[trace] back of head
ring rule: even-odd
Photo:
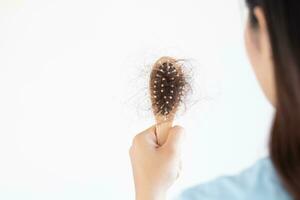
[[[267,24],[272,52],[272,57],[274,64],[274,73],[276,85],[276,114],[272,130],[270,141],[270,153],[272,161],[280,177],[286,188],[293,196],[295,200],[300,200],[300,0],[246,0],[250,11],[250,20],[254,29],[258,23],[254,13],[254,8],[257,6],[261,7],[264,12]]]

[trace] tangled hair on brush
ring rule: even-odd
[[[166,117],[175,113],[180,104],[183,100],[183,98],[190,88],[182,69],[182,63],[177,60],[173,58],[167,57],[161,57],[154,65],[152,71],[150,75],[150,92],[153,111],[155,115],[160,115]]]

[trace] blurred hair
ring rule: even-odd
[[[253,29],[258,28],[258,22],[254,12],[255,7],[259,6],[264,12],[267,23],[272,51],[273,58],[277,97],[276,104],[276,113],[272,129],[269,146],[271,159],[282,182],[286,188],[296,200],[300,200],[300,0],[246,0],[250,11],[250,19]]]

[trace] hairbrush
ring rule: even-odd
[[[187,91],[187,83],[185,74],[184,74],[182,62],[181,61],[171,57],[162,57],[153,65],[152,70],[150,76],[150,93],[152,105],[152,110],[154,114],[156,122],[156,131],[157,143],[160,145],[164,144],[167,138],[169,129],[172,127],[176,112],[181,104],[185,95]]]

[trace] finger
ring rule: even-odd
[[[175,179],[177,179],[181,176],[182,170],[182,162],[180,159],[178,166],[177,174],[177,178]]]
[[[152,143],[156,144],[157,142],[157,140],[155,132],[155,126],[152,126],[150,127],[144,131],[136,135],[133,140],[133,145],[136,144],[147,143],[151,143],[152,145]]]
[[[181,171],[178,171],[177,173],[176,180],[178,180],[179,179],[181,175]]]
[[[166,148],[170,150],[179,150],[183,142],[184,136],[184,129],[182,127],[178,126],[174,126],[169,132],[169,134],[166,142],[164,146],[164,148]]]

